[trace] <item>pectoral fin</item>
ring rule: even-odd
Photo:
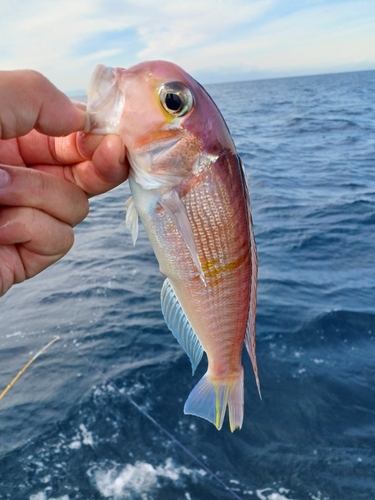
[[[171,190],[161,196],[159,203],[165,210],[172,220],[182,237],[191,255],[193,261],[199,273],[203,283],[205,283],[205,279],[195,243],[193,231],[188,216],[186,209],[179,196],[175,190]]]
[[[128,229],[130,229],[132,236],[133,245],[135,245],[137,240],[138,234],[138,213],[136,209],[134,201],[132,196],[125,202],[126,208],[126,215],[125,224]]]
[[[164,318],[168,327],[188,355],[191,361],[193,374],[201,359],[203,354],[203,349],[201,344],[190,324],[180,304],[168,279],[165,279],[161,292],[161,302]]]

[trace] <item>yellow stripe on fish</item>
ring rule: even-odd
[[[209,285],[214,286],[219,284],[224,277],[225,273],[230,272],[240,267],[244,263],[247,258],[246,254],[234,259],[226,264],[220,266],[217,259],[213,259],[209,261],[205,261],[201,262],[201,266],[206,279],[210,279]],[[214,280],[215,276],[219,279]]]

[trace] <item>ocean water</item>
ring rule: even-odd
[[[259,400],[250,363],[245,352],[245,416],[243,429],[232,434],[226,421],[221,432],[204,420],[183,414],[184,401],[206,369],[204,360],[193,378],[189,361],[165,325],[160,311],[159,294],[163,279],[143,228],[135,248],[124,225],[125,203],[129,193],[126,185],[92,200],[90,216],[76,229],[75,248],[60,262],[31,281],[14,287],[0,302],[0,392],[30,358],[58,334],[61,338],[40,355],[0,402],[0,499],[25,500],[166,500],[248,499],[275,500],[367,500],[375,498],[375,71],[365,72],[214,85],[206,87],[223,112],[245,165],[249,183],[259,260],[258,314],[257,318],[258,360],[263,399]]]

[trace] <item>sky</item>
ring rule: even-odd
[[[67,92],[86,88],[96,64],[111,66],[128,67],[144,60],[161,59],[176,62],[203,84],[210,83],[375,69],[375,0],[27,0],[0,0],[0,69],[7,70],[23,68],[31,68],[40,71],[62,90]]]

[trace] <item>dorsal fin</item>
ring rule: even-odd
[[[253,225],[250,206],[250,199],[248,191],[244,167],[242,161],[237,155],[237,160],[242,179],[243,191],[247,206],[247,214],[249,231],[250,247],[251,269],[250,300],[250,306],[247,327],[244,342],[250,358],[252,365],[260,398],[262,399],[256,357],[256,344],[255,323],[257,299],[257,286],[258,264],[256,246],[253,229]]]

